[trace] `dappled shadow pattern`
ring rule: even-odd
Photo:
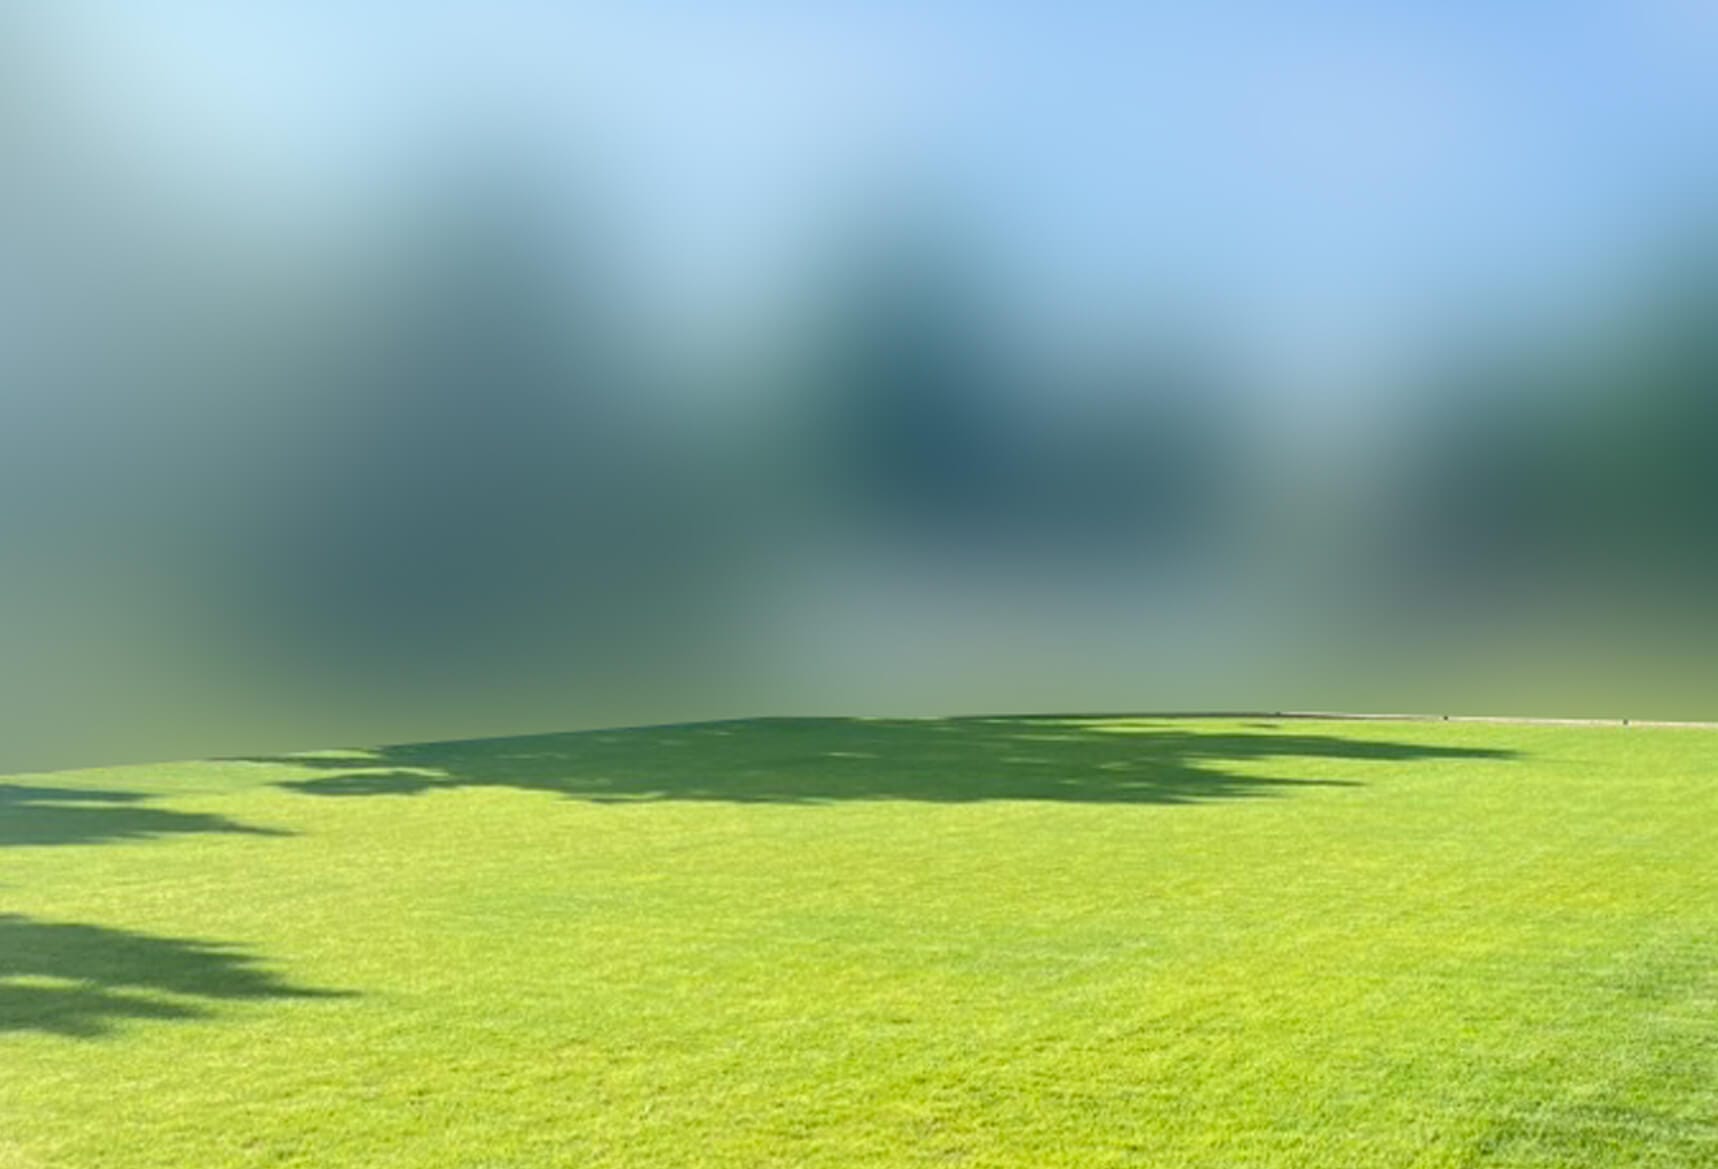
[[[85,924],[45,922],[13,914],[0,914],[0,1032],[33,1031],[84,1038],[108,1034],[120,1020],[181,1020],[207,1017],[220,1001],[346,997],[343,993],[292,986],[260,966],[255,957],[234,948],[200,940],[160,937]]]
[[[287,835],[277,830],[248,826],[218,815],[182,812],[147,806],[142,795],[127,791],[31,786],[0,782],[0,846],[80,844],[142,839],[175,834],[216,832],[274,836]]]
[[[283,787],[318,796],[410,795],[465,786],[498,786],[555,792],[593,801],[660,800],[808,803],[854,800],[911,800],[949,803],[988,800],[1042,800],[1131,804],[1175,804],[1277,794],[1300,788],[1354,786],[1353,778],[1282,778],[1226,770],[1222,764],[1267,759],[1405,761],[1434,758],[1509,758],[1509,751],[1388,742],[1276,731],[1203,733],[1175,725],[1062,718],[1013,717],[922,720],[773,719],[400,746],[373,750],[254,759],[334,773],[282,782]]]

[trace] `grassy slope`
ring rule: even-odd
[[[1718,1163],[1718,735],[1707,731],[1446,724],[994,720],[914,723],[835,721],[719,725],[58,774],[0,780],[0,1167],[781,1165],[1211,1166],[1706,1165]]]

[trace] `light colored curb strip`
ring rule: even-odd
[[[1718,722],[1706,722],[1632,719],[1628,718],[1572,718],[1464,715],[1390,714],[1369,714],[1326,712],[1278,712],[1274,717],[1302,719],[1408,721],[1438,721],[1507,724],[1574,726],[1634,726],[1659,728],[1718,729]]]

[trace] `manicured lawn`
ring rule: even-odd
[[[940,721],[763,721],[100,770],[0,779],[0,1169],[131,1167],[918,1166],[1718,1166],[1718,731],[1428,723],[992,719]]]

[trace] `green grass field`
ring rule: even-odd
[[[1017,1166],[1718,1166],[1718,733],[1702,730],[1393,722],[1014,719],[758,721],[19,776],[0,781],[0,1169],[79,1167]]]

